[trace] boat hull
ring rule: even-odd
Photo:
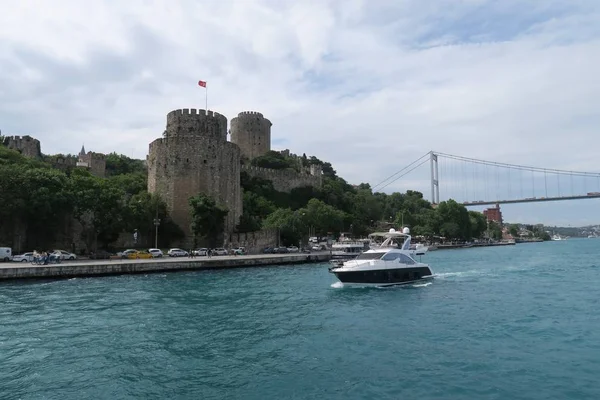
[[[428,266],[416,266],[414,267],[391,269],[351,270],[338,270],[334,268],[330,270],[343,284],[358,285],[367,285],[386,286],[399,285],[416,282],[421,280],[433,278],[433,274],[431,270]]]

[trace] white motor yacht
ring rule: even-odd
[[[359,255],[363,252],[369,249],[370,240],[366,239],[352,239],[343,235],[337,241],[332,244],[331,249],[332,263],[337,264],[342,262],[346,260],[352,259]]]
[[[409,229],[405,227],[402,233],[391,229],[385,234],[386,238],[383,243],[364,252],[354,259],[344,262],[341,266],[330,268],[329,271],[337,277],[343,285],[366,286],[395,286],[432,278],[434,275],[429,265],[417,261],[413,258],[417,250],[411,250],[411,238]],[[404,240],[401,246],[395,244],[400,240]]]

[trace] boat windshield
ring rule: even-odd
[[[371,260],[380,259],[382,256],[386,254],[386,252],[375,252],[373,253],[363,253],[356,257],[356,260]]]

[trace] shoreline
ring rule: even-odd
[[[108,260],[63,262],[59,264],[39,265],[33,265],[29,263],[14,263],[0,264],[0,281],[19,280],[52,279],[64,279],[78,277],[87,277],[153,273],[187,271],[215,270],[239,268],[326,262],[331,258],[329,251],[309,254],[299,253],[295,254],[275,255],[216,256],[209,258],[204,257],[192,258],[183,257],[142,260]]]

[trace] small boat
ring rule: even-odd
[[[384,242],[377,246],[373,246],[352,260],[346,261],[341,265],[330,268],[329,272],[333,273],[344,286],[377,286],[381,287],[401,285],[433,278],[434,275],[429,265],[419,262],[414,259],[417,250],[411,250],[411,238],[409,228],[404,228],[403,232],[398,232],[393,229],[386,233]],[[397,245],[398,240],[403,240],[402,245]]]

